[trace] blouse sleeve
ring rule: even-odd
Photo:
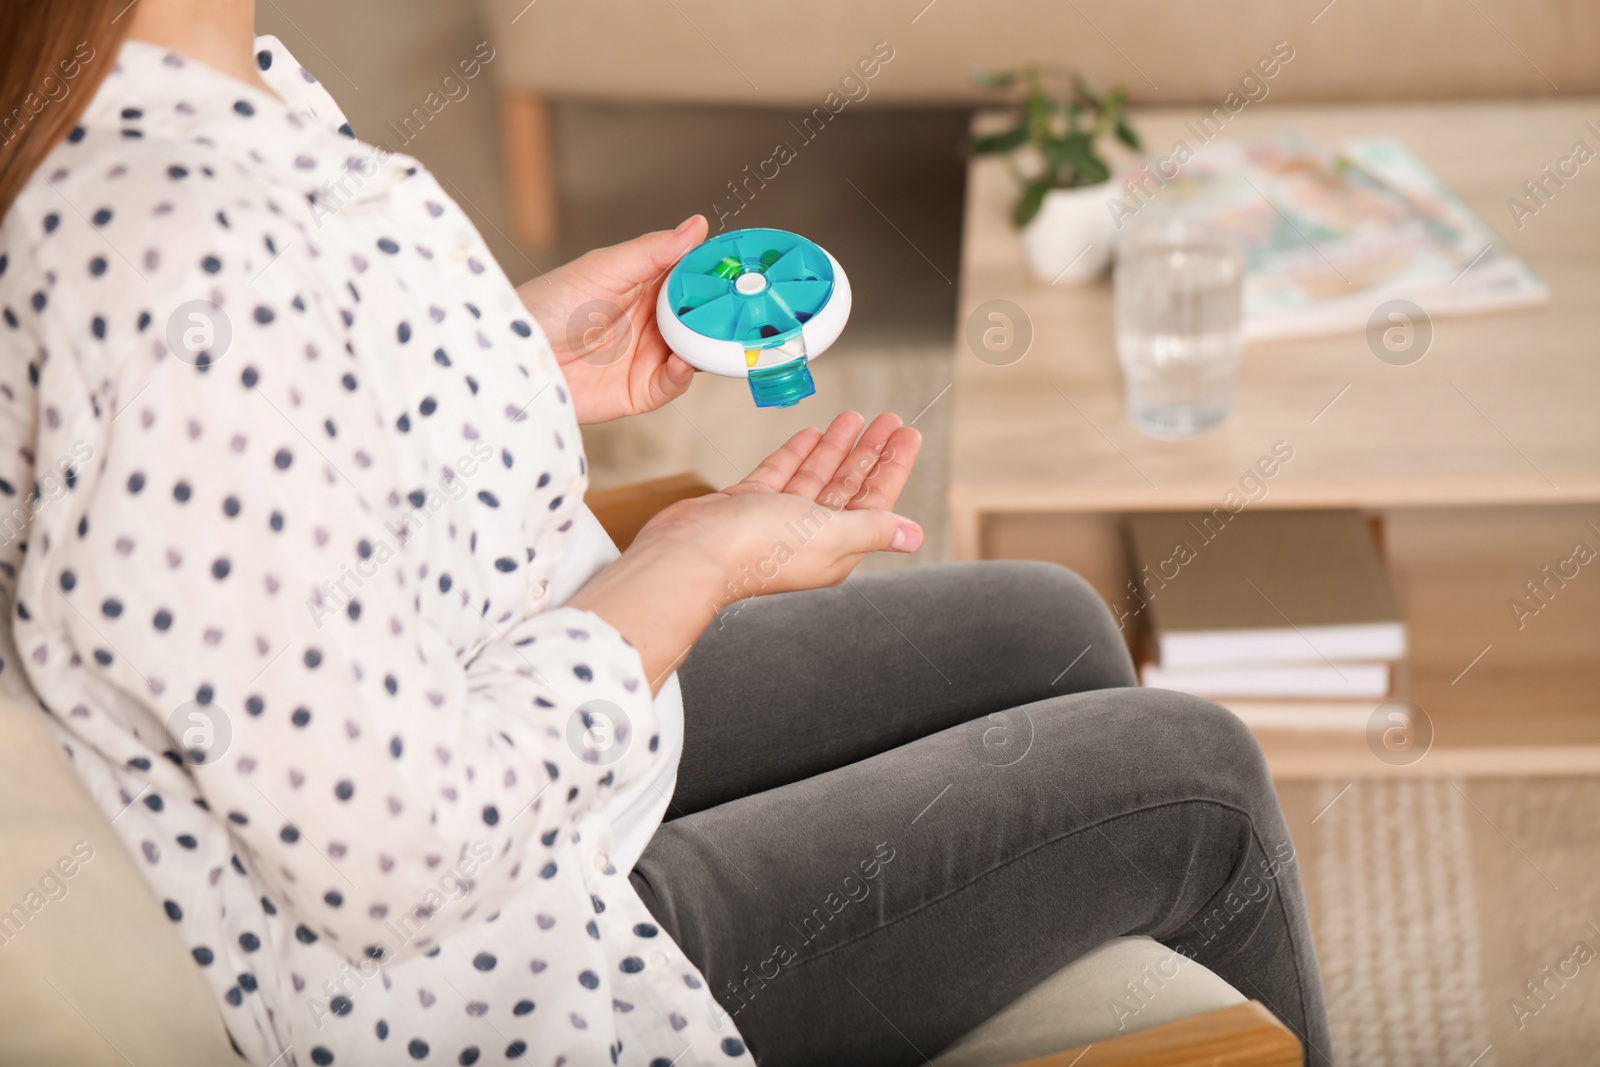
[[[556,877],[553,843],[583,815],[647,771],[656,727],[649,686],[633,646],[596,615],[568,608],[538,612],[530,599],[508,619],[462,597],[449,609],[445,577],[429,570],[427,546],[435,538],[468,536],[440,520],[397,542],[394,521],[417,460],[385,444],[393,430],[379,418],[382,384],[362,382],[343,343],[341,313],[295,248],[255,279],[207,265],[173,286],[155,321],[197,292],[219,307],[233,336],[217,358],[174,356],[155,326],[100,375],[60,359],[47,366],[42,395],[79,395],[94,457],[77,474],[67,504],[41,516],[45,536],[34,538],[33,627],[51,655],[80,663],[105,702],[143,737],[165,730],[169,758],[149,768],[151,808],[187,774],[208,809],[227,822],[239,855],[295,915],[302,941],[326,937],[350,959],[409,957],[473,915],[489,914],[523,883]],[[469,895],[442,908],[433,887],[466,854],[478,860]],[[186,729],[196,720],[216,723],[210,750],[187,754]],[[404,942],[387,922],[426,922],[426,936]]]

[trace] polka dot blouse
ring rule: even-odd
[[[656,926],[612,858],[606,801],[647,773],[660,731],[637,652],[598,616],[545,602],[586,487],[585,462],[565,383],[544,339],[464,214],[416,161],[359,143],[330,96],[273,38],[261,38],[257,60],[276,97],[148,44],[128,41],[81,122],[36,173],[0,227],[0,596],[9,608],[17,652],[0,670],[37,692],[83,779],[131,851],[213,991],[235,1044],[252,1064],[490,1063],[687,1065],[751,1062],[737,1034],[679,948]],[[608,748],[582,743],[595,708],[618,726]]]

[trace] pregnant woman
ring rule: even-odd
[[[18,648],[0,675],[38,693],[86,785],[128,846],[209,984],[235,1046],[249,1064],[917,1064],[1107,937],[1143,932],[1188,953],[1279,1014],[1326,1063],[1328,1032],[1295,857],[1258,749],[1235,718],[1197,698],[1137,688],[1122,641],[1101,602],[1069,572],[1037,564],[930,566],[846,582],[866,553],[916,551],[922,530],[893,512],[921,439],[891,415],[800,432],[734,487],[666,509],[619,558],[582,503],[587,480],[579,426],[653,410],[684,393],[693,372],[666,348],[649,314],[664,270],[707,235],[703,218],[589,255],[514,289],[452,198],[417,161],[363,144],[322,86],[273,38],[254,38],[251,0],[59,0],[6,6],[0,27],[5,143],[0,150],[0,498],[24,520],[0,553],[0,590]],[[629,349],[602,367],[565,345],[569,317],[594,299],[628,309]]]

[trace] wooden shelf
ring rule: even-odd
[[[1227,425],[1194,441],[1162,442],[1140,435],[1125,418],[1113,342],[1109,283],[1051,287],[1031,279],[1005,214],[1016,190],[1002,160],[978,159],[969,170],[960,295],[961,325],[989,301],[1007,301],[1031,323],[1032,347],[1004,367],[976,358],[958,329],[949,504],[957,558],[1038,558],[1065,562],[1113,600],[1127,578],[1117,525],[1128,511],[1212,510],[1279,440],[1295,450],[1252,508],[1358,508],[1386,519],[1386,553],[1412,641],[1401,694],[1423,708],[1435,730],[1432,750],[1407,767],[1383,762],[1359,733],[1258,732],[1276,774],[1285,777],[1348,777],[1402,774],[1553,775],[1600,773],[1600,558],[1586,565],[1521,627],[1507,603],[1582,542],[1600,553],[1600,476],[1600,183],[1569,182],[1559,199],[1520,229],[1507,222],[1505,202],[1598,107],[1592,100],[1278,108],[1240,115],[1229,137],[1292,124],[1325,143],[1382,130],[1403,139],[1551,285],[1549,306],[1503,314],[1435,320],[1431,348],[1420,361],[1400,368],[1376,360],[1361,333],[1250,345],[1243,356],[1236,413]],[[1143,111],[1136,117],[1148,143],[1164,146],[1185,135],[1181,110]]]
[[[1578,507],[1423,509],[1390,510],[1385,526],[1386,560],[1407,621],[1412,648],[1400,695],[1423,709],[1433,723],[1433,748],[1410,766],[1388,766],[1373,754],[1364,735],[1319,735],[1277,731],[1259,733],[1276,775],[1286,778],[1391,775],[1482,775],[1551,776],[1600,773],[1600,557],[1583,567],[1563,586],[1553,585],[1548,604],[1521,625],[1509,605],[1514,596],[1527,601],[1525,582],[1542,578],[1541,569],[1568,557],[1580,539],[1600,554],[1600,538],[1585,523],[1600,522],[1600,504]]]
[[[1583,567],[1522,628],[1507,603],[1547,565],[1567,558],[1581,539],[1600,555],[1600,537],[1585,524],[1600,526],[1600,505],[1512,508],[1404,508],[1383,512],[1386,563],[1407,623],[1411,649],[1397,695],[1419,706],[1433,725],[1433,746],[1422,758],[1403,766],[1383,761],[1369,746],[1365,732],[1256,731],[1276,775],[1282,779],[1413,775],[1552,776],[1600,773],[1600,557]],[[991,515],[981,545],[983,557],[1049,559],[1079,570],[1111,604],[1125,596],[1126,564],[1116,532],[1119,514]]]

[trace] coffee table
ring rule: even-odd
[[[1518,230],[1506,203],[1581,140],[1600,150],[1600,99],[1564,101],[1289,108],[1263,102],[1235,118],[1226,136],[1246,136],[1288,123],[1327,143],[1379,131],[1403,139],[1547,281],[1554,295],[1545,308],[1433,320],[1432,346],[1419,362],[1399,367],[1377,360],[1362,333],[1251,345],[1242,360],[1237,413],[1224,428],[1194,440],[1174,444],[1143,436],[1124,416],[1114,351],[1109,281],[1080,287],[1048,287],[1029,276],[1007,214],[1016,187],[1003,162],[984,158],[970,167],[960,287],[949,509],[957,558],[1045,558],[1073,565],[1112,602],[1128,597],[1119,520],[1129,511],[1212,510],[1279,441],[1294,451],[1253,508],[1362,508],[1380,522],[1386,559],[1410,629],[1411,651],[1398,693],[1422,709],[1434,730],[1431,750],[1401,765],[1377,757],[1360,731],[1258,730],[1275,773],[1283,777],[1392,774],[1571,774],[1600,772],[1600,558],[1548,593],[1539,614],[1518,619],[1508,603],[1542,580],[1582,542],[1600,553],[1600,160],[1590,162]],[[966,321],[996,299],[1016,305],[1034,335],[1025,356],[1007,366],[979,359],[964,340]],[[1148,144],[1162,151],[1177,139],[1195,140],[1182,125],[1205,108],[1148,110],[1136,118]]]

